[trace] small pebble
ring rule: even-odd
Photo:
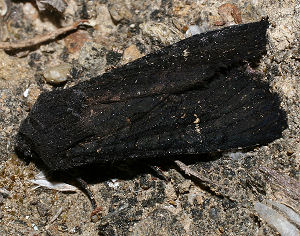
[[[133,16],[131,12],[126,3],[126,1],[120,0],[116,1],[113,1],[113,4],[108,4],[108,8],[110,15],[110,16],[115,22],[119,22],[122,20],[131,20]]]
[[[55,66],[47,68],[44,72],[43,75],[46,81],[49,83],[57,84],[65,82],[70,71],[71,67],[71,65],[67,63],[62,63],[62,64]]]
[[[135,60],[143,56],[135,45],[132,45],[130,46],[124,50],[123,57],[124,64],[125,63],[127,63]]]
[[[86,42],[81,49],[80,52],[78,59],[78,63],[85,68],[88,73],[92,76],[95,76],[101,73],[105,66],[107,62],[106,57],[107,50],[104,48],[102,44],[93,42]]]
[[[242,19],[240,10],[238,9],[236,5],[229,3],[225,3],[218,8],[218,12],[222,20],[220,21],[215,22],[215,25],[220,25],[218,26],[225,25],[229,25],[240,24],[242,23]]]
[[[27,19],[36,20],[39,16],[38,10],[34,7],[32,3],[28,2],[26,2],[23,6],[23,12],[24,14]]]
[[[32,224],[33,229],[36,231],[38,231],[38,227],[34,224]]]
[[[8,7],[5,0],[0,0],[0,16],[5,16],[7,14],[8,8]]]
[[[23,96],[26,98],[27,97],[29,92],[29,88],[28,88],[24,91]]]
[[[64,39],[65,45],[67,49],[70,54],[73,54],[80,51],[83,46],[85,42],[89,41],[90,39],[89,35],[87,31],[79,30],[69,35]]]
[[[181,193],[188,193],[190,190],[192,184],[191,180],[186,180],[184,181],[180,184],[178,186],[178,191]]]
[[[184,39],[184,35],[176,28],[170,25],[167,25],[163,23],[151,22],[147,22],[145,23],[139,25],[139,26],[142,31],[142,33],[154,39],[159,41],[164,45],[169,45],[173,43],[177,42],[183,39]]]

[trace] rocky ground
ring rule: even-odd
[[[300,51],[299,47],[300,27],[300,0],[252,1],[236,0],[230,2],[209,0],[205,1],[173,0],[136,1],[106,0],[92,1],[70,0],[65,5],[63,1],[49,1],[44,7],[39,1],[33,2],[0,0],[0,12],[3,16],[7,5],[8,14],[0,20],[0,41],[23,41],[69,25],[81,19],[91,19],[95,27],[84,27],[32,48],[9,51],[0,50],[0,235],[277,235],[280,229],[258,210],[258,201],[271,208],[272,202],[279,203],[293,209],[296,214],[300,213],[300,195],[299,190],[300,168],[300,105],[299,101],[300,89]],[[165,174],[171,178],[169,182],[154,177],[149,172],[133,174],[126,178],[113,177],[91,182],[90,187],[102,209],[99,220],[90,220],[91,206],[87,197],[80,191],[66,193],[41,187],[37,188],[31,181],[39,171],[32,163],[27,165],[19,159],[14,152],[14,139],[21,121],[25,118],[40,93],[58,87],[69,87],[77,83],[138,58],[164,46],[183,39],[189,26],[194,24],[200,26],[201,30],[212,30],[234,23],[257,21],[266,16],[270,19],[271,25],[268,31],[268,51],[261,61],[258,69],[265,73],[265,78],[271,85],[272,90],[278,93],[282,100],[282,108],[287,112],[289,128],[283,132],[283,137],[270,144],[245,153],[226,154],[216,160],[196,163],[189,167],[211,180],[207,187],[196,181],[190,179],[171,164],[164,168]],[[62,85],[55,85],[46,81],[43,75],[52,67],[68,63],[61,71],[65,73],[71,68],[67,81]],[[268,215],[279,214],[293,225],[297,225],[272,204],[275,212],[270,211]],[[220,7],[225,3],[235,4],[224,7]]]

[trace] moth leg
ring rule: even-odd
[[[154,171],[155,174],[160,178],[168,182],[170,181],[170,178],[164,174],[164,173],[159,166],[155,166],[151,165],[150,167],[152,171]]]
[[[97,204],[93,193],[89,188],[87,182],[82,179],[83,178],[77,177],[75,179],[79,185],[79,186],[83,192],[87,195],[91,202],[92,206],[94,210],[97,208]]]
[[[98,213],[102,211],[102,207],[98,207],[93,193],[89,188],[87,182],[82,179],[83,178],[77,177],[75,179],[77,182],[79,186],[84,192],[87,195],[91,202],[93,209],[92,213],[91,214],[91,221],[94,222],[98,221],[99,218]]]

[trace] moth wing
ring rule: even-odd
[[[87,139],[85,145],[71,148],[68,152],[69,156],[80,158],[87,154],[87,147],[90,147],[89,159],[93,162],[100,162],[149,157],[167,157],[185,154],[197,154],[257,145],[263,145],[280,137],[283,130],[286,126],[285,113],[281,110],[278,95],[270,92],[267,84],[258,79],[259,75],[246,72],[241,68],[230,71],[225,75],[217,75],[205,84],[190,90],[172,94],[163,94],[140,98],[132,98],[118,104],[114,104],[114,109],[108,117],[115,117],[110,121],[116,124],[104,122],[104,130],[111,129],[103,136],[95,136],[91,139]],[[94,123],[100,125],[99,121]]]

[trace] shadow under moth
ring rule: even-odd
[[[263,74],[251,69],[247,64],[257,62],[266,51],[268,20],[263,19],[259,22],[233,26],[196,35],[164,48],[118,68],[67,89],[45,92],[40,95],[28,116],[21,124],[17,137],[16,150],[19,155],[30,161],[41,161],[49,171],[62,171],[93,164],[110,164],[128,160],[178,158],[183,155],[195,155],[267,144],[280,137],[287,126],[286,113],[280,109],[280,100],[278,94],[270,92],[268,83],[262,81]]]

